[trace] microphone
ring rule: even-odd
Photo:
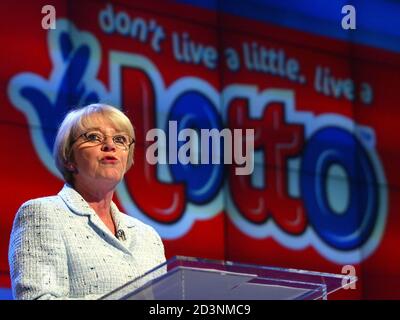
[[[122,229],[118,229],[120,230],[117,230],[116,236],[118,240],[126,241],[124,240],[126,240],[126,236],[124,231]]]

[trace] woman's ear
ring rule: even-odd
[[[75,165],[71,162],[67,162],[65,165],[65,167],[68,171],[72,173],[76,173],[76,169]]]

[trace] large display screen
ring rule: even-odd
[[[398,86],[400,78],[400,56],[393,51],[336,39],[232,14],[184,4],[160,2],[141,3],[133,1],[71,1],[54,1],[56,16],[54,28],[42,28],[44,1],[29,1],[22,6],[10,1],[0,3],[2,40],[0,82],[0,132],[3,150],[0,160],[2,186],[0,216],[0,287],[9,289],[8,243],[14,215],[23,202],[33,198],[56,194],[64,183],[54,164],[52,153],[56,129],[69,109],[99,101],[114,105],[126,112],[136,128],[135,164],[117,188],[114,199],[122,211],[152,225],[163,239],[167,257],[181,255],[337,273],[354,273],[360,278],[353,290],[344,290],[337,296],[344,298],[400,298],[399,279],[400,254],[397,249],[400,231],[399,210],[400,153],[398,146]],[[209,145],[207,156],[200,140],[204,132],[213,130],[217,136],[230,135],[232,149],[224,149],[230,140],[220,139],[220,144]],[[164,134],[164,144],[158,144],[156,163],[149,161],[149,152],[154,149],[154,140],[148,135],[153,128]],[[197,133],[192,137],[182,138],[186,132]]]

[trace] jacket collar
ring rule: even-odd
[[[126,215],[121,212],[120,212],[118,208],[113,201],[112,203],[111,201],[111,213],[117,230],[122,229],[123,229],[126,227],[131,227],[130,223],[127,220],[125,216]]]
[[[83,198],[75,189],[73,189],[71,185],[67,184],[65,184],[61,191],[58,194],[69,208],[71,210],[75,213],[81,215],[85,215],[89,216],[95,214],[95,212]]]
[[[58,194],[63,200],[70,210],[79,215],[88,216],[92,226],[98,230],[102,231],[103,235],[107,238],[109,242],[129,254],[130,252],[106,227],[93,209],[89,205],[83,197],[74,189],[69,184],[65,184],[61,191]],[[111,212],[117,230],[133,227],[134,225],[126,218],[124,214],[120,212],[115,203],[111,201]]]
[[[71,210],[75,213],[81,215],[91,216],[96,214],[94,210],[90,207],[86,200],[69,184],[65,184],[62,189],[58,194],[69,208]],[[111,201],[111,212],[115,223],[117,228],[130,227],[135,226],[130,221],[126,219],[125,215],[121,212],[113,201]]]

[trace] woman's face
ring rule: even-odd
[[[89,185],[92,184],[98,185],[102,183],[107,184],[115,184],[121,181],[126,171],[129,152],[129,148],[123,148],[125,139],[127,132],[122,132],[116,128],[108,120],[101,118],[97,118],[92,120],[92,127],[78,134],[88,133],[79,137],[74,144],[72,148],[73,156],[72,164],[74,172],[74,183]],[[135,148],[133,143],[130,148]],[[102,137],[106,137],[102,143]]]

